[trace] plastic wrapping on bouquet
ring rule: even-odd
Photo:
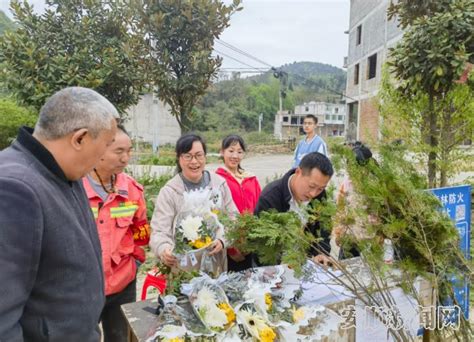
[[[394,259],[394,251],[392,241],[389,239],[384,239],[384,262],[387,264],[392,264]]]

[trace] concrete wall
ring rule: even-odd
[[[128,115],[128,119],[125,124],[126,129],[130,132],[132,138],[149,143],[154,147],[166,144],[175,144],[181,133],[177,120],[170,113],[169,106],[160,101],[157,97],[152,94],[147,94],[143,96],[138,104],[127,111]]]
[[[349,35],[349,43],[347,61],[347,81],[346,86],[347,104],[354,103],[358,106],[358,121],[353,123],[357,126],[357,139],[368,138],[378,138],[379,132],[379,116],[372,99],[377,94],[380,84],[383,65],[387,57],[388,48],[394,45],[401,38],[403,33],[397,25],[397,20],[388,20],[386,12],[391,0],[351,0]],[[368,79],[368,58],[376,53],[377,59],[375,77]],[[354,84],[356,65],[359,64],[359,84]],[[362,29],[361,42],[357,45],[357,29],[360,25]],[[351,124],[347,114],[346,128]]]

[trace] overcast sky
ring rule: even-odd
[[[221,40],[273,66],[278,66],[296,61],[309,61],[326,63],[342,68],[343,57],[347,55],[348,45],[347,41],[348,37],[344,32],[349,27],[349,18],[350,0],[243,0],[243,10],[234,14],[231,20],[231,26],[225,30],[221,36]],[[225,54],[222,68],[266,68],[266,65],[244,56],[226,47],[220,43],[216,43],[215,47],[219,54]],[[29,0],[39,12],[44,9],[44,0]],[[0,8],[11,17],[9,10],[9,0],[0,0]],[[229,57],[239,60],[245,64],[239,63]]]

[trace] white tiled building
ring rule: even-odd
[[[340,136],[344,134],[344,126],[346,119],[346,108],[344,103],[338,103],[316,102],[312,101],[310,102],[295,106],[294,111],[280,111],[275,115],[274,134],[277,138],[284,139],[291,137],[297,137],[301,134],[304,117],[309,114],[315,115],[318,119],[318,123],[316,131],[318,135],[323,137],[334,136]]]

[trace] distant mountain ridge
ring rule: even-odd
[[[2,35],[6,30],[10,30],[15,28],[15,24],[14,23],[4,12],[0,10],[0,35]]]
[[[258,116],[263,113],[263,129],[269,132],[273,131],[274,116],[279,108],[279,98],[280,90],[283,90],[282,106],[284,110],[294,110],[295,105],[310,101],[339,102],[343,99],[341,95],[345,89],[346,79],[346,72],[342,69],[326,64],[314,62],[294,62],[266,72],[262,74],[245,78],[240,78],[238,73],[234,73],[231,80],[222,80],[213,84],[195,107],[195,113],[196,117],[194,129],[199,130],[215,130],[220,131],[228,129],[254,130],[258,128]],[[276,78],[275,76],[280,70],[287,73],[288,79],[281,81],[282,77]]]

